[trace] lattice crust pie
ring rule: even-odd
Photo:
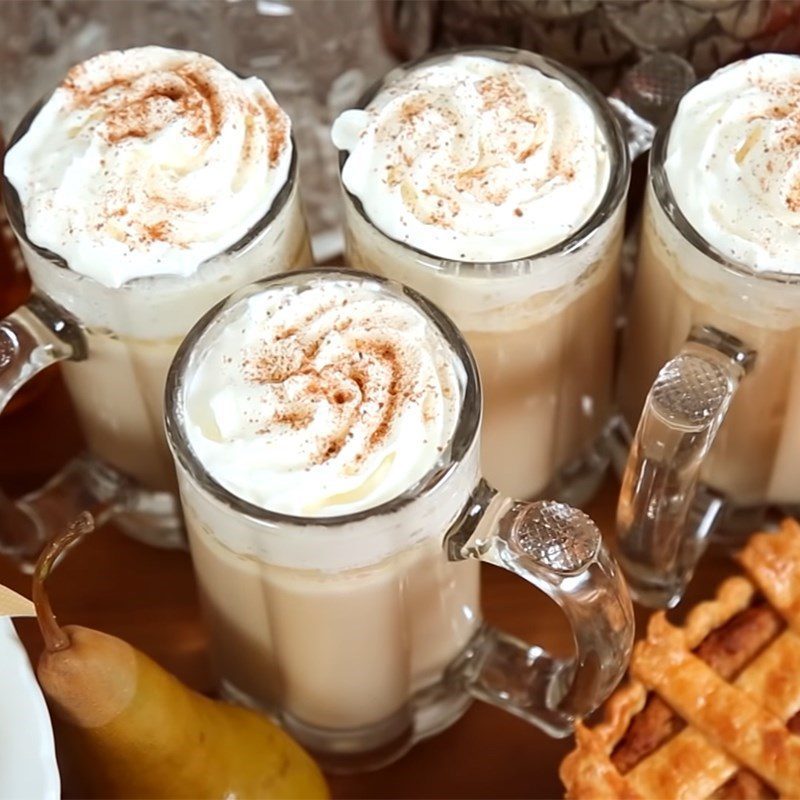
[[[800,798],[800,524],[786,520],[779,532],[755,534],[738,557],[747,577],[734,577],[721,584],[715,599],[695,606],[680,629],[670,624],[662,611],[651,616],[646,639],[636,644],[630,667],[631,680],[607,701],[604,721],[593,728],[577,725],[575,750],[566,757],[559,770],[569,798],[659,798]]]

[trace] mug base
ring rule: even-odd
[[[604,430],[578,457],[561,468],[555,477],[542,492],[532,499],[547,499],[556,500],[580,508],[585,506],[594,496],[601,486],[611,459],[606,444],[606,434]]]
[[[113,523],[125,535],[146,545],[162,549],[189,550],[182,518],[177,509],[177,499],[169,493],[138,490],[137,512],[121,512],[114,516]]]
[[[107,517],[125,535],[147,545],[164,549],[188,549],[184,525],[177,496],[169,491],[146,489],[111,465],[87,454],[82,457],[86,472],[85,479],[87,489],[107,504]]]
[[[323,770],[330,774],[351,774],[376,770],[395,762],[408,752],[416,743],[440,733],[458,720],[467,710],[474,700],[463,689],[443,680],[417,692],[406,706],[388,718],[375,724],[353,729],[334,729],[310,725],[287,712],[265,706],[224,679],[221,684],[221,695],[229,701],[264,712],[280,725],[311,754]]]
[[[615,555],[625,576],[631,597],[636,604],[651,609],[670,609],[675,607],[681,600],[688,584],[682,580],[675,579],[671,582],[663,575],[654,570],[650,570],[626,558],[618,550]]]
[[[672,608],[680,602],[693,576],[696,563],[700,561],[707,549],[718,554],[732,555],[743,547],[754,533],[777,530],[786,517],[800,518],[800,504],[768,504],[738,505],[707,485],[702,484],[697,488],[686,529],[694,534],[686,540],[682,554],[683,568],[665,572],[644,561],[629,557],[617,546],[615,554],[626,577],[631,595],[638,604],[651,608]]]
[[[71,460],[43,486],[13,501],[0,492],[0,552],[12,558],[25,573],[32,572],[39,554],[48,541],[65,530],[81,512],[90,510],[98,527],[111,520],[125,534],[148,545],[164,548],[186,549],[187,545],[177,497],[170,492],[145,490],[114,468],[88,453],[82,453]]]

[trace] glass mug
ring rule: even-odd
[[[238,291],[207,314],[182,343],[167,379],[166,429],[177,467],[182,503],[201,600],[211,630],[212,648],[227,697],[267,709],[329,768],[346,771],[376,767],[398,758],[416,741],[439,732],[460,717],[475,696],[515,714],[557,737],[569,734],[575,718],[592,712],[616,685],[626,667],[633,639],[632,610],[625,583],[592,521],[582,512],[557,502],[518,502],[496,492],[479,476],[481,388],[473,355],[452,322],[422,296],[396,283],[360,272],[330,268],[276,276]],[[281,286],[344,278],[359,281],[377,296],[389,294],[415,307],[444,335],[462,369],[461,410],[452,439],[427,475],[396,498],[364,511],[337,516],[309,518],[271,512],[234,496],[211,476],[192,449],[185,428],[184,408],[198,359],[220,330],[233,323],[248,297]],[[558,602],[571,626],[577,653],[563,661],[482,623],[479,599],[479,561],[512,571]]]
[[[46,487],[13,503],[0,495],[0,549],[24,561],[34,557],[42,543],[83,509],[92,509],[101,522],[111,514],[126,533],[158,546],[182,546],[184,535],[175,494],[177,486],[163,427],[163,393],[168,367],[183,337],[203,313],[234,289],[263,276],[286,268],[310,266],[313,262],[298,192],[295,142],[288,179],[265,216],[234,245],[203,263],[192,277],[160,276],[135,279],[116,289],[72,270],[61,257],[32,243],[27,236],[23,212],[15,189],[4,176],[2,189],[10,223],[19,243],[35,289],[31,300],[0,322],[0,412],[14,393],[38,372],[59,360],[87,445],[87,452],[70,463]],[[27,113],[8,147],[24,135],[44,101]]]
[[[342,186],[345,210],[346,258],[350,266],[390,277],[416,289],[437,304],[456,322],[474,352],[481,372],[485,398],[482,465],[487,477],[505,491],[525,499],[550,494],[577,505],[586,501],[599,484],[609,460],[600,441],[611,416],[615,321],[626,196],[630,174],[628,151],[614,113],[604,98],[584,79],[554,61],[525,51],[498,47],[483,47],[446,51],[406,64],[391,72],[363,96],[356,107],[363,108],[405,71],[463,54],[526,65],[562,82],[589,104],[608,143],[610,162],[609,183],[597,209],[580,228],[558,244],[528,257],[505,261],[478,263],[440,258],[389,237],[370,221],[359,199]],[[349,154],[340,152],[340,175]]]
[[[649,606],[672,606],[680,599],[711,532],[718,530],[731,543],[738,532],[750,532],[767,521],[771,507],[783,515],[800,512],[800,297],[799,277],[753,270],[720,253],[693,228],[674,200],[664,165],[670,133],[670,123],[657,132],[652,150],[638,264],[622,355],[619,388],[620,409],[631,429],[638,423],[625,470],[617,517],[617,553],[635,596]]]

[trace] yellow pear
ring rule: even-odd
[[[60,744],[66,745],[71,765],[87,796],[107,798],[206,798],[255,800],[329,797],[325,781],[316,764],[285,732],[254,711],[214,701],[191,690],[142,653],[119,638],[79,626],[58,626],[43,585],[54,561],[67,545],[94,527],[91,517],[86,513],[43,553],[34,576],[34,601],[45,647],[36,672],[56,721]]]

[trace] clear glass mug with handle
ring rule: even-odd
[[[473,355],[453,323],[424,297],[396,283],[366,273],[331,268],[270,278],[236,292],[201,319],[180,347],[167,381],[166,428],[177,468],[182,503],[202,603],[211,629],[212,646],[225,695],[269,710],[330,769],[347,771],[376,767],[396,759],[415,742],[448,727],[477,698],[496,705],[559,737],[569,734],[574,720],[593,711],[616,685],[626,667],[633,639],[632,610],[626,586],[594,523],[583,513],[556,501],[520,502],[496,492],[480,476],[481,387]],[[443,338],[459,371],[460,410],[454,432],[428,474],[394,498],[369,509],[339,516],[305,517],[273,512],[243,499],[218,482],[196,454],[187,431],[203,402],[189,392],[200,362],[223,331],[231,331],[249,298],[282,287],[305,288],[343,280],[356,282],[379,298],[389,296],[415,307]],[[478,566],[481,561],[514,572],[559,604],[575,637],[575,656],[563,660],[484,624],[481,619]]]
[[[608,462],[608,440],[613,424],[613,376],[622,240],[631,160],[651,146],[653,123],[692,80],[691,68],[676,56],[656,55],[643,60],[628,72],[613,97],[606,99],[584,79],[555,61],[521,49],[484,46],[444,50],[395,68],[361,97],[355,109],[345,113],[334,126],[334,139],[340,146],[340,176],[345,214],[346,259],[350,266],[399,280],[433,300],[459,325],[476,357],[484,383],[483,466],[486,476],[502,489],[521,497],[554,496],[580,506],[597,490]],[[586,218],[553,244],[536,247],[542,231],[549,229],[534,211],[515,208],[516,218],[537,221],[539,226],[516,231],[510,242],[527,245],[527,254],[508,257],[509,234],[498,218],[497,236],[492,239],[493,261],[474,261],[454,252],[447,258],[426,250],[424,227],[407,241],[371,217],[364,200],[365,186],[385,200],[383,207],[397,209],[397,178],[371,174],[367,181],[360,170],[379,168],[369,159],[360,162],[352,129],[364,124],[359,112],[392,98],[376,118],[386,112],[385,128],[374,135],[404,141],[417,128],[436,131],[435,157],[412,149],[408,164],[423,156],[427,166],[462,169],[455,191],[446,181],[421,170],[402,180],[408,196],[440,197],[468,209],[503,202],[500,191],[489,201],[467,180],[473,171],[487,184],[496,179],[505,191],[522,158],[507,154],[480,156],[488,142],[463,144],[482,128],[457,105],[440,109],[440,97],[430,104],[430,115],[421,122],[414,113],[394,131],[396,112],[405,96],[415,105],[425,90],[408,84],[412,77],[466,57],[522,70],[560,88],[576,107],[585,109],[608,160],[608,176]],[[530,194],[534,199],[562,186],[561,178],[551,176]],[[542,143],[533,147],[534,159],[551,146],[548,139],[553,121],[544,116]],[[554,129],[553,142],[569,141],[576,133],[559,117],[554,120],[567,130]],[[345,173],[354,157],[360,189],[349,190]],[[526,190],[535,175],[518,174],[522,205],[531,199]],[[549,169],[570,159],[553,144]],[[553,98],[540,87],[538,102],[554,104]],[[462,66],[464,84],[478,80]],[[487,125],[488,137],[508,135]],[[455,232],[448,248],[460,249]],[[583,185],[581,202],[592,199]],[[601,145],[594,142],[590,152],[601,152]],[[509,88],[505,98],[517,98]],[[584,167],[576,155],[577,171]]]
[[[647,605],[662,607],[677,604],[711,535],[732,544],[776,516],[800,512],[800,361],[800,281],[796,274],[759,271],[723,253],[702,236],[678,206],[665,167],[672,121],[658,131],[650,155],[648,184],[638,263],[622,355],[618,398],[624,418],[634,432],[618,506],[616,550],[635,597]]]
[[[28,568],[44,542],[82,509],[91,509],[101,521],[112,515],[126,533],[160,547],[180,547],[185,540],[175,493],[175,476],[163,429],[163,389],[168,368],[180,341],[201,314],[235,288],[270,273],[313,263],[298,191],[296,150],[292,141],[293,154],[288,179],[268,211],[237,243],[203,263],[191,277],[167,275],[134,279],[116,289],[74,270],[58,255],[34,244],[27,235],[23,210],[13,185],[3,176],[2,191],[8,215],[32,279],[33,293],[30,300],[0,322],[0,412],[23,385],[49,365],[59,362],[87,444],[87,451],[66,465],[47,485],[13,503],[0,492],[0,549]],[[8,147],[25,134],[44,100],[23,118]]]
[[[537,230],[524,257],[503,258],[509,234],[498,229],[495,260],[480,262],[426,252],[424,242],[395,239],[370,217],[361,198],[346,189],[344,174],[352,154],[346,149],[340,150],[340,177],[345,214],[346,260],[349,265],[406,283],[437,303],[458,325],[476,356],[484,384],[483,467],[488,477],[502,489],[524,498],[553,495],[577,505],[586,502],[599,485],[608,462],[602,439],[611,416],[615,320],[625,205],[630,173],[628,148],[609,104],[589,83],[557,62],[523,50],[501,47],[476,47],[441,51],[393,69],[358,101],[357,110],[402,89],[412,98],[418,92],[407,85],[417,72],[468,57],[524,69],[555,84],[591,118],[608,159],[608,179],[586,221],[578,224],[557,243],[536,249]],[[448,108],[442,115],[449,125],[438,132],[442,164],[448,164],[447,153],[471,152],[463,137],[472,123]],[[445,187],[440,190],[448,201],[490,206],[500,200],[483,200],[480,190]],[[427,196],[438,191],[426,173],[420,173],[412,191]],[[571,161],[554,146],[549,168]],[[426,119],[421,129],[436,124],[438,105],[431,104],[433,122]],[[550,120],[541,124],[546,146],[550,148],[549,133]],[[562,185],[557,175],[543,182],[544,187]],[[535,215],[518,207],[515,213],[526,221]],[[518,250],[520,237],[532,238],[530,230],[511,239]],[[381,176],[368,184],[378,189],[387,182]],[[530,190],[534,199],[547,188]],[[519,182],[534,180],[523,172]],[[402,94],[387,105],[393,110]],[[388,113],[387,132],[395,119]],[[414,117],[406,125],[417,125]]]

